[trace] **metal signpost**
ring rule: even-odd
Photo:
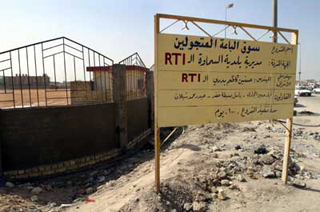
[[[296,65],[298,34],[297,30],[247,24],[171,15],[157,14],[155,18],[155,75],[154,79],[155,91],[155,169],[156,191],[160,192],[160,147],[159,128],[163,127],[227,122],[238,122],[260,120],[287,119],[285,149],[282,180],[286,183],[292,130],[292,122],[294,99],[294,91],[296,75]],[[252,40],[227,39],[214,37],[200,26],[200,23],[224,25],[242,29]],[[179,21],[192,24],[201,30],[205,36],[193,36],[162,33],[168,28]],[[269,32],[277,32],[286,43],[261,42],[250,33],[249,29],[260,29]],[[176,21],[168,27],[160,31],[160,19],[172,19]],[[291,42],[285,37],[283,33],[291,33]]]

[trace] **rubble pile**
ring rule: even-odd
[[[304,128],[300,128],[293,132],[294,137],[306,139],[312,138],[316,140],[320,141],[320,133],[318,132],[312,132],[312,131],[310,132],[304,131]]]
[[[241,192],[241,184],[251,180],[262,178],[281,178],[282,168],[282,161],[283,155],[281,150],[277,148],[268,148],[263,144],[252,150],[252,156],[241,156],[237,152],[230,155],[230,160],[219,159],[214,162],[211,161],[195,167],[193,171],[189,172],[181,168],[181,173],[175,178],[164,181],[161,185],[161,193],[158,195],[151,189],[138,198],[135,198],[123,207],[121,211],[134,211],[139,208],[139,204],[147,204],[151,211],[189,211],[200,212],[208,210],[208,205],[216,202],[229,200],[229,192]],[[303,167],[298,165],[295,160],[302,156],[293,151],[291,157],[289,171],[289,181],[309,179],[314,179],[315,177]],[[218,147],[213,147],[214,151],[210,151],[210,155],[219,155],[224,148]],[[241,145],[234,148],[241,152]]]

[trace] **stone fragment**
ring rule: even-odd
[[[294,187],[301,188],[306,188],[307,184],[306,186],[306,183],[301,182],[297,181],[298,182],[294,182],[293,185]]]
[[[246,180],[243,176],[239,174],[237,177],[237,180],[240,182],[246,182]]]
[[[221,185],[224,186],[229,186],[230,185],[230,181],[225,179],[221,180]]]
[[[216,187],[214,186],[212,186],[210,190],[211,190],[212,193],[217,193],[218,191]]]
[[[45,190],[50,191],[52,191],[52,186],[51,185],[47,185],[43,188],[45,188]]]
[[[227,173],[224,171],[220,171],[218,174],[218,178],[221,179],[225,179],[227,177]]]
[[[98,170],[96,170],[90,173],[91,178],[92,177],[95,176],[99,173]]]
[[[262,156],[261,159],[264,164],[269,165],[273,164],[275,161],[275,159],[270,155],[266,154]]]
[[[200,202],[204,202],[206,199],[206,197],[203,193],[199,192],[198,192],[195,198],[196,201]]]
[[[11,182],[6,182],[5,186],[9,188],[14,188],[16,186]]]
[[[101,176],[100,178],[99,176],[98,182],[101,183],[105,182],[106,180],[107,179],[103,176]]]
[[[37,202],[38,200],[38,196],[37,195],[33,195],[31,198],[32,203],[33,202]]]
[[[217,193],[213,193],[212,195],[212,199],[217,199],[218,197]]]
[[[235,150],[239,150],[243,148],[239,145],[236,145],[235,148]]]
[[[226,200],[227,199],[227,195],[225,194],[224,190],[220,189],[219,191],[218,189],[218,196],[217,196],[219,200]]]
[[[262,172],[262,176],[265,178],[274,178],[275,177],[275,173],[273,172],[269,166],[263,166]]]
[[[205,210],[205,203],[203,202],[193,202],[192,207],[194,212],[204,212]]]
[[[62,209],[63,208],[71,207],[73,205],[69,204],[62,204],[58,207]]]
[[[185,203],[183,207],[185,211],[190,211],[192,208],[192,204],[190,203]]]
[[[212,156],[214,158],[218,158],[218,154],[217,153],[213,153]]]
[[[31,193],[37,195],[41,193],[43,191],[42,188],[38,187],[36,187],[32,189]]]
[[[95,190],[91,187],[90,187],[86,189],[86,194],[88,194],[88,195],[93,193],[94,191]]]
[[[229,189],[234,190],[240,190],[238,186],[234,184],[233,184],[229,186]]]
[[[267,154],[268,152],[268,151],[264,144],[261,145],[256,149],[254,151],[255,154]]]
[[[212,148],[213,153],[214,152],[221,151],[221,149],[219,147],[215,146],[213,147]]]

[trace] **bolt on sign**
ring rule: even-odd
[[[237,122],[258,120],[288,118],[293,116],[294,91],[296,74],[296,62],[297,48],[293,45],[220,38],[195,36],[164,34],[158,34],[157,67],[157,94],[158,126],[162,127],[223,122]]]
[[[159,139],[159,127],[164,127],[227,122],[238,122],[258,120],[267,120],[287,118],[287,128],[286,154],[288,157],[290,149],[296,70],[298,31],[292,29],[278,28],[240,23],[171,15],[157,14],[155,18],[155,141],[156,163],[156,179],[157,191],[159,191],[159,153],[160,148]],[[213,37],[197,23],[217,24],[239,28],[253,40],[230,39]],[[177,34],[167,34],[162,32],[179,21],[183,22],[186,26],[190,22],[207,35],[204,36],[193,36]],[[251,28],[271,32],[282,37],[286,43],[259,42],[247,29]],[[160,19],[172,19],[176,21],[164,29],[160,30]],[[289,42],[283,33],[292,33],[292,42]],[[287,170],[287,160],[284,164],[284,172]],[[285,183],[288,178],[285,173]]]

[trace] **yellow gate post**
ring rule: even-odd
[[[160,191],[160,130],[158,126],[158,116],[157,103],[158,99],[157,86],[157,64],[158,66],[157,57],[158,40],[159,26],[159,19],[158,15],[154,15],[154,42],[155,53],[154,58],[155,56],[154,76],[154,88],[155,86],[154,93],[154,100],[155,104],[154,109],[154,128],[155,126],[154,134],[154,138],[155,146],[154,144],[155,150],[155,174],[156,192],[159,193]]]

